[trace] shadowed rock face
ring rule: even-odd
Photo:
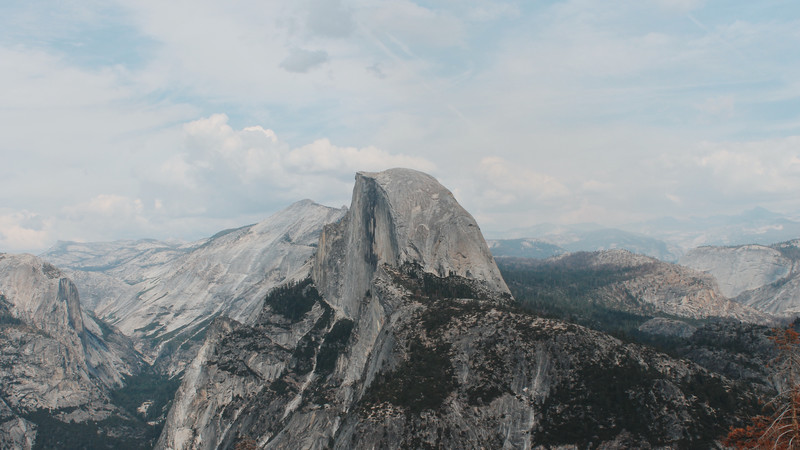
[[[136,371],[141,363],[127,342],[117,335],[106,334],[91,317],[84,318],[76,286],[55,267],[31,255],[14,255],[0,254],[0,423],[0,442],[14,442],[21,448],[28,448],[35,438],[36,426],[19,416],[39,410],[66,411],[63,421],[103,420],[115,411],[103,392],[122,385],[123,376]]]
[[[591,447],[604,443],[611,448],[675,445],[708,447],[752,401],[738,394],[729,382],[698,367],[575,325],[539,318],[514,310],[511,297],[474,221],[433,178],[412,170],[395,169],[380,173],[358,173],[350,211],[341,222],[327,226],[321,236],[314,265],[302,282],[281,287],[268,295],[256,320],[247,324],[219,318],[185,376],[157,447],[173,449],[231,448],[245,441],[259,448],[530,448],[540,444]],[[699,392],[708,385],[717,390],[714,399],[701,398]]]
[[[346,220],[326,227],[321,238],[314,269],[314,279],[321,292],[332,306],[350,319],[357,315],[359,303],[367,291],[376,270],[383,264],[398,268],[405,263],[419,264],[424,271],[440,277],[454,275],[477,281],[487,289],[500,293],[509,292],[474,218],[457,203],[452,193],[427,174],[408,169],[393,169],[378,173],[357,173],[350,211]]]

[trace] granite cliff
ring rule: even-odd
[[[734,383],[696,365],[571,324],[537,317],[518,310],[474,220],[434,178],[404,168],[384,172],[357,174],[351,207],[344,219],[323,229],[313,266],[268,294],[256,318],[246,323],[228,318],[216,318],[199,352],[187,370],[157,448],[232,448],[239,444],[264,448],[402,448],[413,447],[478,448],[525,448],[566,445],[612,448],[675,446],[711,446],[716,438],[754,408],[755,400]]]
[[[76,287],[59,269],[31,255],[16,255],[0,254],[0,371],[0,442],[8,448],[30,448],[36,439],[37,425],[30,416],[41,411],[64,422],[80,422],[104,420],[119,413],[106,394],[109,390],[121,387],[125,376],[138,372],[142,363],[129,341],[82,311]]]
[[[734,247],[700,247],[689,252],[681,260],[681,264],[708,273],[716,279],[723,293],[738,302],[769,314],[791,317],[800,314],[800,239],[767,246],[754,244]]]
[[[207,327],[215,317],[224,316],[247,322],[258,311],[266,293],[278,284],[302,277],[308,268],[323,226],[342,217],[345,210],[325,207],[303,199],[257,224],[223,231],[207,239],[188,244],[177,244],[154,241],[121,241],[114,243],[60,243],[42,257],[68,268],[82,292],[88,292],[92,299],[89,303],[97,316],[109,322],[135,341],[139,350],[171,375],[180,373],[197,351]]]

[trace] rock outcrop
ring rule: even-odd
[[[700,247],[691,251],[681,260],[681,264],[706,272],[715,278],[719,284],[721,291],[738,302],[752,307],[760,311],[774,315],[791,317],[800,314],[800,240],[795,240],[769,246],[749,245],[734,247]]]
[[[286,284],[271,291],[255,321],[244,323],[229,319],[217,319],[180,387],[157,448],[182,449],[231,448],[238,445],[260,448],[378,448],[439,447],[531,448],[538,445],[616,448],[662,446],[708,446],[755,403],[730,382],[695,366],[575,325],[535,317],[518,311],[473,219],[435,179],[415,171],[395,169],[383,173],[358,173],[350,211],[342,221],[324,228],[315,262],[302,281]]]
[[[763,245],[747,245],[735,247],[698,247],[688,252],[680,259],[680,264],[690,268],[710,274],[716,279],[722,293],[729,298],[735,297],[745,291],[755,289],[783,278],[789,274],[792,269],[792,260],[786,257],[778,250]]]
[[[123,337],[103,330],[95,319],[82,315],[77,287],[59,269],[31,255],[16,255],[0,254],[0,377],[0,417],[2,433],[1,442],[13,442],[25,448],[34,441],[36,426],[20,416],[42,410],[52,411],[65,421],[101,420],[110,416],[115,410],[104,393],[110,389],[122,387],[124,377],[138,371],[141,362]]]

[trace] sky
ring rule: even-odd
[[[349,204],[355,171],[407,167],[429,172],[449,189],[485,230],[502,230],[548,222],[565,224],[591,222],[612,226],[666,216],[679,217],[733,214],[758,206],[793,216],[800,215],[800,9],[797,1],[677,0],[454,1],[364,0],[227,1],[4,0],[0,5],[0,251],[39,253],[60,240],[98,241],[144,238],[193,240],[261,220],[298,200],[308,198],[333,207]]]

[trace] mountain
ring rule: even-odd
[[[775,282],[789,275],[793,266],[793,261],[785,256],[777,249],[761,245],[745,245],[732,247],[718,247],[706,246],[693,249],[681,258],[680,264],[701,271],[711,274],[717,281],[723,294],[732,298],[737,296],[744,292]]]
[[[743,383],[751,390],[769,397],[774,387],[774,374],[770,363],[777,355],[771,341],[772,329],[780,321],[721,297],[711,276],[689,269],[617,250],[608,252],[578,253],[543,261],[513,258],[497,258],[498,265],[521,308],[541,316],[559,319],[608,333],[626,340],[656,348],[678,358],[689,360],[713,372],[721,374],[736,382]],[[710,309],[704,299],[717,297]]]
[[[246,321],[257,310],[269,290],[280,283],[297,279],[296,273],[306,272],[323,226],[342,217],[346,211],[326,207],[307,200],[296,203],[257,224],[221,232],[207,239],[188,244],[173,244],[154,241],[127,241],[105,244],[61,243],[42,256],[72,269],[81,290],[94,293],[94,313],[135,340],[139,349],[153,361],[163,355],[170,374],[179,373],[198,349],[207,326],[215,317],[224,316]]]
[[[83,314],[75,285],[56,267],[33,256],[0,254],[0,381],[0,441],[12,447],[27,448],[43,439],[35,437],[54,419],[64,423],[99,422],[124,416],[109,400],[107,393],[123,386],[125,377],[138,373],[143,363],[128,340],[91,316]]]
[[[136,293],[133,286],[144,281],[159,276],[160,269],[199,246],[205,241],[190,243],[164,242],[151,239],[123,240],[111,242],[94,242],[88,243],[65,241],[58,241],[56,245],[39,256],[65,271],[80,289],[83,307],[91,311],[95,311],[110,303]]]
[[[669,217],[633,224],[625,225],[625,229],[661,239],[683,248],[689,249],[702,246],[736,246],[754,244],[767,246],[784,241],[796,239],[800,236],[800,220],[759,207],[734,215],[719,215],[708,217],[693,217],[678,219]]]
[[[135,284],[151,277],[148,269],[155,270],[176,259],[203,244],[205,240],[193,243],[166,242],[149,239],[140,240],[123,240],[111,242],[102,242],[84,243],[65,241],[58,241],[55,246],[40,256],[62,268],[93,273],[102,273],[124,281],[129,284]]]
[[[501,239],[487,240],[487,244],[494,257],[513,257],[543,259],[563,254],[568,251],[562,247],[536,239],[526,238],[518,239]]]
[[[800,239],[767,246],[754,244],[728,247],[700,247],[691,251],[681,260],[682,264],[705,272],[716,278],[723,292],[738,302],[771,314],[786,316],[797,316],[800,312]]]
[[[621,225],[617,228],[611,228],[592,223],[564,225],[544,224],[492,233],[492,237],[497,243],[492,245],[495,256],[530,257],[546,257],[545,253],[531,252],[525,241],[549,244],[557,247],[550,256],[565,252],[592,251],[623,249],[669,262],[677,262],[687,250],[702,246],[737,246],[751,244],[766,246],[798,238],[800,234],[800,220],[758,207],[736,215],[719,215],[708,217],[696,217],[680,218],[668,217]]]
[[[681,253],[680,249],[659,239],[642,234],[611,228],[607,228],[594,224],[562,225],[542,224],[537,226],[511,230],[502,234],[506,239],[493,239],[488,241],[495,257],[507,256],[512,257],[545,258],[569,252],[594,251],[621,249],[667,261],[676,261]]]
[[[601,448],[708,447],[733,424],[757,408],[755,398],[735,383],[697,366],[583,327],[526,313],[516,306],[475,221],[433,177],[405,168],[357,175],[351,207],[342,221],[324,227],[313,263],[298,280],[271,290],[254,321],[247,323],[221,317],[214,321],[196,358],[187,370],[156,448],[405,448],[409,447],[486,448],[576,445]]]
[[[730,300],[721,293],[713,277],[695,270],[622,250],[571,253],[544,260],[504,258],[498,259],[507,282],[520,286],[519,296],[524,297],[526,302],[537,303],[546,302],[552,305],[565,302],[577,305],[585,303],[584,308],[597,307],[646,316],[664,316],[694,319],[706,319],[711,317],[726,318],[758,323],[769,323],[768,316],[742,304]]]

